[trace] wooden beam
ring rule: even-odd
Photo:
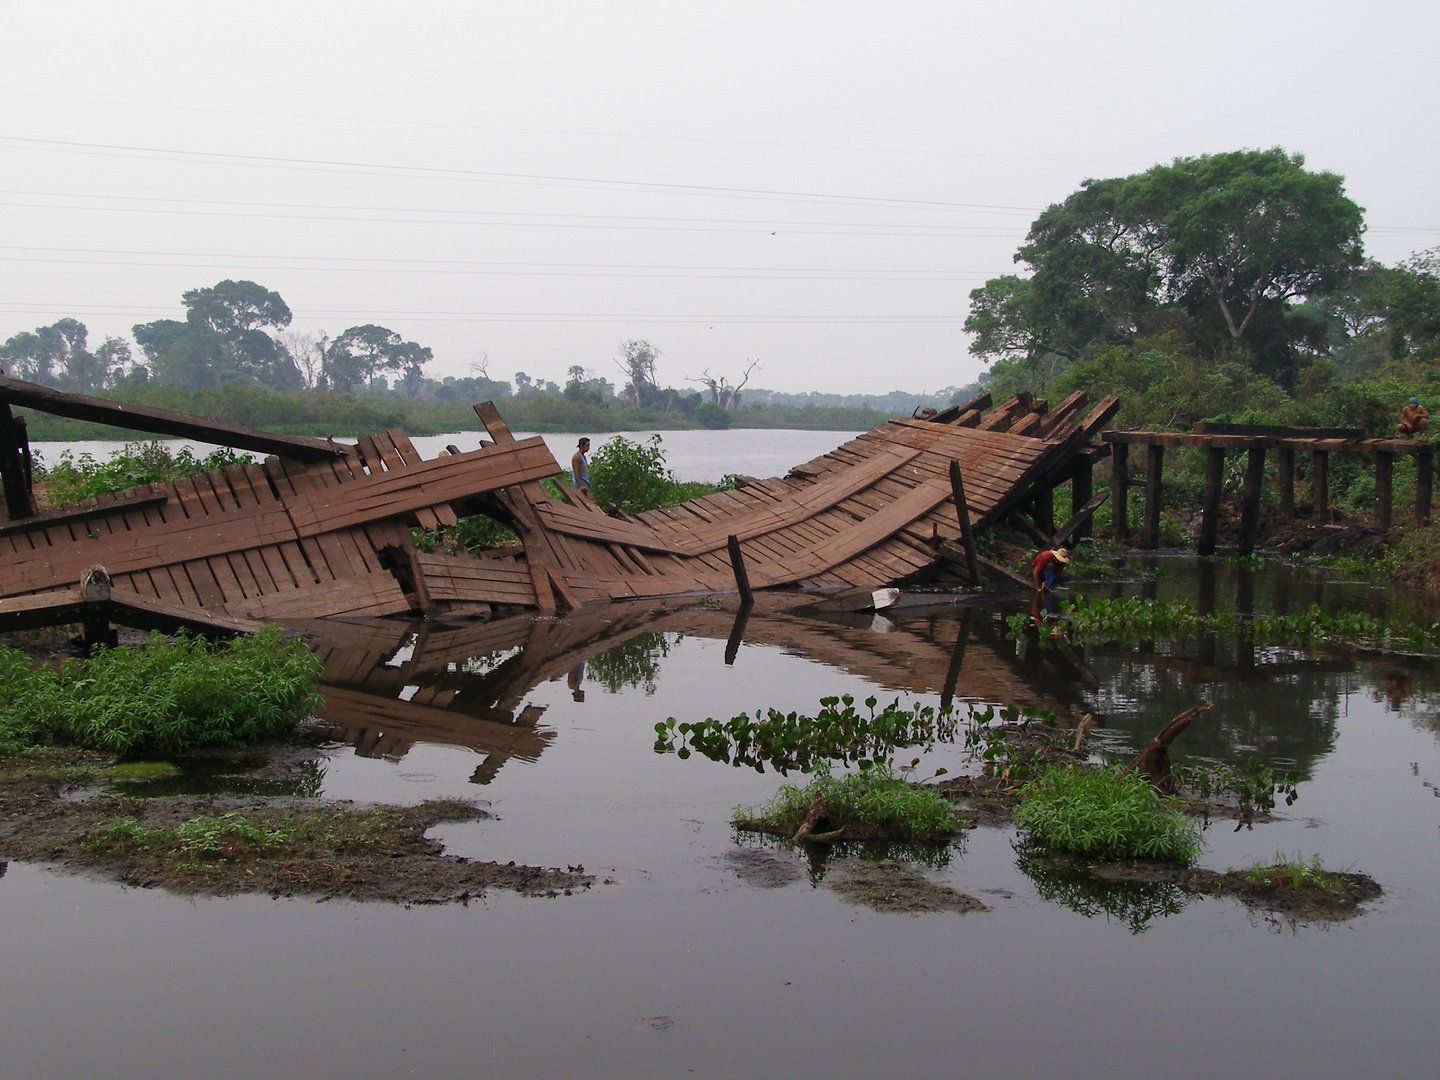
[[[1053,488],[1041,482],[1032,491],[1031,495],[1033,519],[1036,527],[1047,536],[1053,535],[1054,529],[1054,509]]]
[[[1090,498],[1054,536],[1052,542],[1053,547],[1065,547],[1072,538],[1079,536],[1100,506],[1111,497],[1110,491],[1104,490]]]
[[[1162,444],[1149,444],[1147,448],[1147,470],[1145,488],[1145,503],[1141,547],[1146,550],[1155,550],[1158,546],[1163,493],[1163,470],[1164,448]]]
[[[929,422],[947,424],[953,423],[969,412],[982,411],[991,405],[992,399],[990,393],[982,393],[963,403],[949,407],[937,413]]]
[[[1290,427],[1265,425],[1201,422],[1194,425],[1193,432],[1198,435],[1231,435],[1260,436],[1280,438],[1319,438],[1362,439],[1367,434],[1363,428]]]
[[[1089,460],[1077,455],[1077,464],[1071,480],[1071,522],[1080,519],[1081,510],[1091,502],[1093,495],[1093,465]],[[1091,536],[1091,515],[1085,515],[1073,534],[1077,539]]]
[[[980,587],[983,583],[976,558],[975,542],[959,464],[957,460],[952,459],[949,464],[949,476],[961,534],[961,542],[966,554],[966,567],[972,587]]]
[[[724,654],[724,662],[726,666],[733,666],[738,654],[753,606],[753,602],[742,601],[738,607],[727,641]]]
[[[1259,509],[1265,462],[1265,449],[1252,449],[1247,452],[1246,470],[1243,483],[1241,523],[1239,543],[1239,554],[1250,554],[1254,550],[1258,524]]]
[[[1278,452],[1278,473],[1277,480],[1280,516],[1287,521],[1295,520],[1294,499],[1295,477],[1295,451],[1290,448],[1281,448]]]
[[[1312,495],[1312,520],[1321,523],[1329,523],[1332,517],[1329,502],[1329,493],[1328,470],[1329,452],[1315,449],[1312,453],[1311,473]]]
[[[330,460],[355,453],[354,447],[328,440],[278,434],[131,403],[106,400],[57,390],[0,376],[0,402],[89,422],[181,438],[186,438],[309,462]]]
[[[103,505],[82,506],[37,514],[21,521],[0,525],[0,537],[6,537],[55,526],[83,522],[118,514],[149,509],[168,503],[168,495],[162,491]]]
[[[1130,481],[1128,455],[1129,457],[1129,444],[1115,444],[1113,448],[1111,485],[1112,495],[1111,518],[1116,542],[1124,544],[1129,539],[1130,531],[1128,515],[1128,493]]]
[[[1202,556],[1211,556],[1215,553],[1223,481],[1224,449],[1211,448],[1206,451],[1206,461],[1202,502],[1202,520],[1197,552]]]
[[[1376,502],[1375,511],[1378,528],[1388,531],[1392,525],[1392,489],[1394,454],[1387,452],[1378,452],[1376,456],[1375,479],[1375,496]]]
[[[1041,531],[1031,519],[1018,510],[1011,512],[1008,516],[1010,521],[1024,532],[1042,549],[1052,547],[1051,534]]]
[[[730,535],[728,539],[727,546],[733,573],[742,603],[747,604],[753,603],[753,595],[744,562],[739,540],[736,535]]]
[[[21,430],[7,402],[0,401],[0,483],[3,487],[6,516],[14,522],[33,516],[35,509],[32,493],[26,482]]]
[[[1434,466],[1434,455],[1433,451],[1417,455],[1416,460],[1417,472],[1415,506],[1414,511],[1416,524],[1423,526],[1430,524]]]

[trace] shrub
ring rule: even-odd
[[[66,743],[117,754],[172,753],[210,745],[249,743],[286,732],[319,705],[314,689],[322,666],[301,640],[284,638],[278,628],[269,628],[218,646],[184,634],[171,641],[156,632],[143,649],[99,649],[87,660],[67,660],[57,668],[36,665],[16,650],[0,649],[0,753],[12,753],[27,747]]]
[[[248,455],[238,455],[231,448],[220,448],[203,457],[197,457],[190,446],[184,446],[175,454],[158,441],[128,443],[102,463],[86,452],[75,459],[69,450],[62,452],[58,462],[44,470],[45,496],[50,505],[59,505],[156,482],[163,482],[235,464],[248,464],[254,460]]]
[[[772,799],[761,807],[735,807],[734,816],[740,826],[794,832],[804,821],[816,796],[823,797],[832,829],[857,824],[871,827],[888,837],[918,839],[950,835],[960,830],[962,822],[948,798],[933,789],[912,786],[883,766],[841,776],[820,775],[805,786],[782,785]]]
[[[1023,789],[1015,813],[1016,821],[1037,841],[1049,847],[1103,860],[1146,858],[1190,863],[1200,850],[1199,829],[1174,810],[1139,773],[1072,765],[1052,767]]]

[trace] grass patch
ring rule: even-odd
[[[1282,852],[1277,854],[1271,862],[1258,864],[1244,872],[1244,881],[1250,889],[1283,890],[1295,892],[1317,893],[1323,896],[1334,897],[1348,893],[1347,874],[1325,869],[1319,855],[1306,860],[1298,854],[1289,856]]]
[[[119,763],[106,770],[105,777],[114,782],[145,782],[163,778],[169,778],[179,774],[180,770],[172,763],[160,761],[131,761]]]
[[[100,649],[85,660],[67,659],[58,666],[38,665],[20,651],[0,648],[0,754],[11,754],[34,746],[71,745],[123,756],[145,754],[168,755],[206,746],[247,744],[286,732],[320,705],[314,690],[322,666],[300,639],[287,639],[274,627],[219,645],[183,634],[170,641],[156,632],[143,649]]]
[[[947,837],[959,832],[965,823],[948,798],[934,790],[910,785],[883,766],[839,777],[820,775],[804,786],[782,785],[771,800],[759,807],[739,806],[734,809],[734,824],[740,829],[793,837],[819,800],[823,801],[825,821],[816,824],[815,833],[843,832],[845,839],[875,838],[923,841]]]
[[[1199,830],[1165,801],[1140,774],[1107,768],[1090,768],[1073,765],[1051,767],[1021,791],[1014,819],[1038,842],[1045,846],[1101,860],[1156,859],[1189,864],[1200,851]]]

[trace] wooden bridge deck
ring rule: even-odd
[[[751,584],[756,588],[881,586],[961,573],[954,552],[961,533],[951,475],[952,462],[964,478],[965,508],[977,533],[1019,509],[1024,499],[1066,480],[1082,449],[1116,410],[1112,398],[1087,411],[1078,393],[1052,411],[1022,396],[987,412],[988,396],[927,419],[891,421],[778,478],[761,480],[632,519],[608,515],[563,484],[559,501],[539,482],[561,470],[540,439],[516,440],[490,403],[475,406],[494,443],[424,461],[402,430],[364,437],[353,447],[317,440],[303,440],[303,456],[279,456],[36,514],[28,490],[13,490],[19,464],[13,456],[5,470],[7,506],[30,505],[0,524],[0,598],[59,592],[73,588],[88,567],[104,565],[117,591],[231,620],[387,615],[489,607],[553,609],[615,600],[735,591],[738,583],[727,541],[735,537]],[[521,545],[489,556],[429,554],[416,551],[408,529],[453,526],[460,515],[483,512],[515,527]],[[161,417],[151,423],[203,427],[204,420]],[[265,433],[249,433],[245,441],[262,446]],[[55,404],[53,391],[39,397],[41,407]],[[59,394],[60,408],[79,408]]]

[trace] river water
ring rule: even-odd
[[[323,792],[339,799],[410,802],[447,793],[484,801],[496,818],[437,829],[450,851],[477,858],[586,868],[600,883],[578,895],[534,900],[497,892],[463,907],[400,907],[253,896],[195,900],[12,863],[0,883],[0,1075],[20,1077],[701,1077],[1046,1076],[1432,1077],[1440,1057],[1435,981],[1440,952],[1439,673],[1433,660],[1245,646],[1226,639],[1061,651],[1020,650],[1004,634],[1002,605],[829,619],[753,614],[727,664],[732,612],[656,605],[456,628],[395,625],[384,638],[337,635],[323,646],[331,676],[394,706],[393,728],[347,731],[324,764]],[[1327,928],[1261,917],[1231,900],[1178,898],[1154,887],[1080,896],[1020,865],[1013,828],[975,828],[927,873],[983,900],[991,910],[963,915],[879,915],[813,883],[802,860],[782,848],[774,857],[795,867],[791,883],[761,888],[737,862],[731,808],[768,799],[783,778],[655,750],[653,724],[772,707],[813,711],[820,696],[845,692],[923,700],[1011,701],[1102,718],[1097,746],[1131,752],[1179,710],[1204,700],[1217,704],[1172,749],[1211,758],[1258,757],[1301,774],[1299,801],[1251,831],[1213,824],[1201,864],[1222,870],[1293,852],[1371,873],[1387,895],[1357,921]],[[1159,559],[1151,581],[1076,587],[1186,596],[1217,607],[1274,604],[1274,574]],[[1360,605],[1400,601],[1371,586],[1287,571],[1286,603]],[[937,747],[920,768],[964,766],[955,747]],[[448,712],[404,708],[420,701],[449,700]],[[377,655],[368,669],[346,660],[358,648]]]
[[[832,449],[855,436],[855,432],[778,429],[741,429],[718,431],[696,429],[658,432],[629,432],[591,436],[596,449],[617,436],[638,442],[660,435],[667,464],[679,479],[715,482],[728,473],[765,477],[783,475],[790,467],[805,462]],[[54,464],[67,450],[76,457],[87,453],[100,460],[125,446],[124,441],[80,440],[68,442],[35,442],[31,447],[45,463]],[[478,448],[482,434],[474,431],[416,437],[412,440],[422,456],[428,460],[450,444],[465,452]],[[576,447],[579,433],[542,433],[542,437],[559,464],[566,468]],[[217,447],[192,440],[161,440],[173,452],[187,445],[198,455],[205,455]],[[517,432],[522,439],[536,433]]]
[[[195,900],[11,862],[0,884],[0,1077],[863,1077],[937,1074],[988,1077],[1433,1077],[1440,1058],[1435,982],[1440,965],[1440,673],[1434,659],[1254,646],[1226,637],[1065,650],[1021,649],[1005,635],[1003,602],[830,619],[757,612],[740,628],[729,610],[619,605],[558,620],[521,619],[463,626],[336,627],[320,645],[334,686],[372,696],[394,719],[381,731],[331,715],[342,734],[324,762],[321,790],[329,798],[408,803],[445,794],[480,800],[495,817],[435,830],[453,854],[586,869],[598,884],[573,896],[531,900],[498,891],[465,907],[403,907],[253,896]],[[1177,758],[1259,759],[1300,774],[1299,801],[1253,831],[1212,824],[1201,865],[1225,870],[1291,852],[1373,875],[1387,893],[1367,914],[1342,926],[1295,925],[1220,899],[1187,900],[1154,886],[1078,894],[1022,862],[1013,828],[977,827],[922,872],[981,899],[990,910],[968,914],[886,915],[844,901],[783,846],[772,853],[793,880],[758,882],[735,857],[749,844],[728,825],[734,806],[765,801],[785,778],[655,751],[656,721],[718,719],[765,707],[813,712],[822,695],[1015,703],[1100,718],[1096,747],[1131,753],[1179,711],[1206,700],[1215,704],[1171,749]],[[1209,610],[1297,611],[1313,603],[1401,616],[1416,611],[1414,597],[1318,571],[1160,558],[1127,561],[1116,580],[1072,585],[1076,592],[1181,598]],[[665,433],[679,475],[774,474],[849,437],[817,432]],[[922,753],[921,773],[966,767],[955,746]]]

